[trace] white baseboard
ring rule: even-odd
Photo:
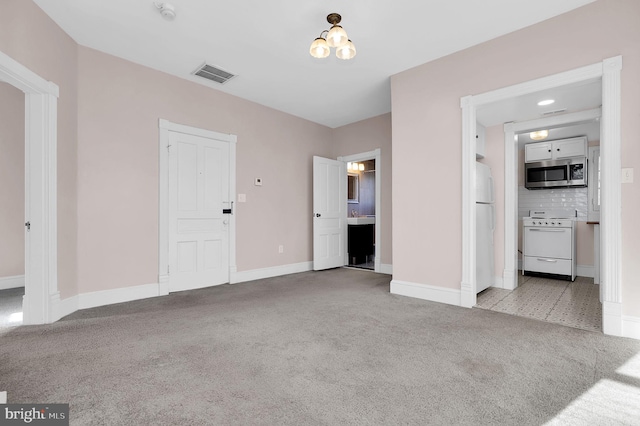
[[[622,323],[623,331],[622,333],[623,337],[626,337],[640,340],[640,317],[626,316],[622,316]]]
[[[7,402],[7,391],[4,391],[0,392],[0,404],[6,404]]]
[[[86,309],[101,306],[160,296],[161,292],[160,284],[154,283],[149,284],[115,289],[84,293],[64,299],[60,300],[60,318],[68,315],[80,309]]]
[[[390,264],[381,264],[379,273],[391,275],[393,274],[393,266]]]
[[[458,306],[461,306],[461,291],[458,289],[453,289],[428,285],[426,284],[414,283],[396,280],[392,280],[390,286],[390,292],[394,294],[422,299],[442,303]]]
[[[310,271],[313,269],[313,261],[305,262],[291,264],[243,271],[232,273],[230,281],[232,284],[285,275]]]
[[[504,289],[504,282],[503,277],[499,276],[495,276],[494,279],[494,284],[491,286],[497,288]]]
[[[0,277],[0,290],[4,290],[9,289],[23,287],[25,286],[25,275],[17,275],[19,276],[14,276]]]
[[[576,274],[581,277],[588,277],[593,278],[595,269],[594,266],[591,266],[577,265]]]

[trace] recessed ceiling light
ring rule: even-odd
[[[548,137],[548,130],[538,130],[540,131],[531,132],[530,134],[530,138],[534,140],[542,140]]]
[[[546,100],[541,101],[536,105],[541,106],[546,106],[554,103],[556,101],[552,99],[548,99]]]

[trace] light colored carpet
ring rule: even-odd
[[[575,424],[632,423],[640,384],[640,342],[479,309],[466,309],[388,294],[390,277],[359,270],[335,269],[179,293],[164,297],[81,311],[49,326],[23,326],[0,331],[0,390],[8,390],[8,402],[69,402],[71,425],[129,425],[280,424],[303,425],[388,424],[489,424],[538,425],[549,421]],[[603,386],[614,393],[617,405],[597,395]],[[593,399],[603,406],[594,408]]]

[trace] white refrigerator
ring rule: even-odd
[[[494,281],[494,240],[495,218],[494,193],[494,183],[491,174],[491,169],[486,165],[476,161],[476,292],[478,293],[493,285]]]

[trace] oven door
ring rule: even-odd
[[[571,228],[566,228],[524,227],[524,256],[563,259],[572,259],[572,232]]]

